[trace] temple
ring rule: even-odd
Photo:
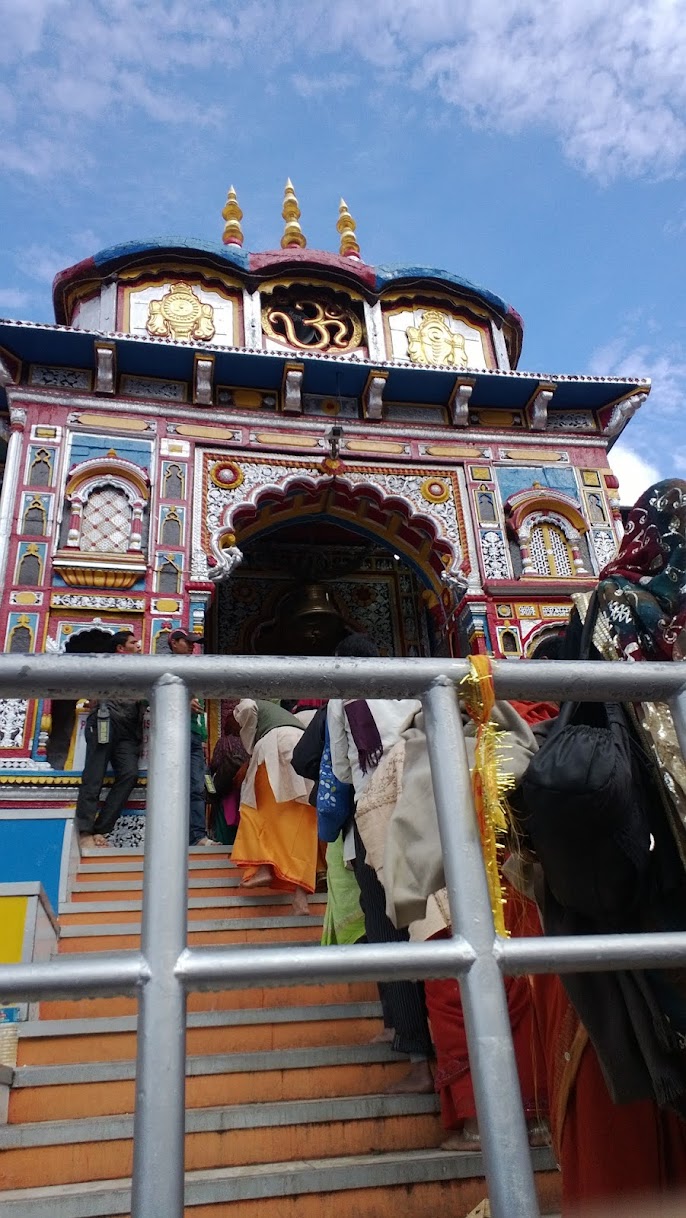
[[[228,191],[221,244],[162,239],[110,247],[57,275],[54,285],[55,324],[0,321],[0,403],[7,446],[0,509],[0,627],[6,653],[97,651],[116,630],[133,629],[146,652],[167,654],[169,633],[181,625],[203,637],[206,653],[328,655],[349,630],[368,632],[387,656],[463,655],[476,651],[510,659],[533,655],[542,641],[565,625],[574,592],[589,589],[616,549],[621,530],[617,481],[608,465],[608,451],[650,390],[650,381],[519,370],[524,323],[502,298],[448,271],[414,265],[372,265],[363,259],[353,217],[343,199],[331,222],[337,253],[308,248],[294,187],[287,182],[283,204],[283,233],[278,249],[246,253],[237,191]],[[0,885],[41,885],[54,911],[69,901],[78,859],[72,817],[84,751],[82,705],[14,700],[0,701]],[[110,842],[113,849],[136,850],[144,834],[145,766],[138,787]],[[210,744],[217,739],[220,704],[209,707]]]

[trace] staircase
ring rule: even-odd
[[[434,1095],[382,1095],[387,1084],[407,1070],[406,1061],[371,1039],[379,1029],[380,1011],[375,986],[359,983],[193,994],[189,996],[187,1057],[186,1214],[194,1218],[225,1217],[227,1201],[240,1201],[240,1218],[384,1218],[409,1204],[413,1218],[464,1217],[486,1196],[480,1153],[448,1154],[437,1148],[443,1136]],[[0,1127],[0,1213],[6,1218],[109,1218],[130,1213],[136,1024],[135,1000],[118,998],[42,1002],[39,1019],[19,1025],[18,1060],[10,1095],[8,1124]],[[320,938],[325,895],[310,897],[311,917],[291,917],[288,897],[263,890],[242,891],[224,846],[189,850],[189,944],[315,944]],[[59,911],[61,954],[134,949],[139,947],[143,857],[137,850],[92,850],[83,856],[69,902]],[[532,1151],[543,1211],[556,1209],[560,1183],[548,1150]]]

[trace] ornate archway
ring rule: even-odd
[[[410,469],[344,467],[341,462],[301,463],[297,464],[256,459],[249,464],[205,453],[202,535],[202,554],[198,556],[198,566],[204,566],[204,576],[216,584],[228,579],[242,560],[242,547],[257,535],[276,530],[286,521],[340,522],[353,532],[374,538],[382,546],[402,557],[449,612],[464,590],[469,569],[463,520],[456,480],[453,472]]]

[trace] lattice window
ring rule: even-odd
[[[573,576],[574,570],[568,543],[561,529],[555,525],[545,523],[534,526],[531,533],[530,550],[533,567],[538,575],[562,578],[568,578]]]
[[[80,549],[84,551],[109,552],[127,552],[131,531],[132,509],[124,492],[111,485],[99,486],[92,492],[84,506],[81,526]]]
[[[39,449],[36,452],[30,468],[29,480],[31,485],[38,486],[49,486],[51,481],[52,471],[52,456],[49,450],[45,449]]]
[[[40,557],[38,553],[31,551],[27,551],[23,556],[20,562],[18,572],[18,583],[30,586],[35,586],[41,583],[42,575],[42,565]]]
[[[182,499],[184,496],[184,483],[183,474],[180,466],[176,464],[172,464],[167,469],[164,479],[164,497],[171,499]]]
[[[39,499],[34,499],[28,506],[25,512],[22,528],[22,532],[26,535],[33,536],[44,536],[46,529],[47,519],[45,509]]]
[[[169,558],[162,564],[158,570],[157,587],[158,592],[165,594],[178,595],[179,591],[180,571],[171,558]]]
[[[181,523],[178,515],[173,508],[166,515],[162,525],[161,536],[161,541],[164,545],[177,546],[181,546]]]
[[[31,652],[32,644],[32,633],[29,627],[21,625],[17,625],[12,629],[9,644],[9,652],[17,654],[27,654]]]

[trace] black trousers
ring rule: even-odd
[[[106,744],[97,743],[96,715],[90,715],[87,721],[85,736],[86,740],[86,757],[76,807],[76,825],[79,832],[89,834],[94,833],[107,834],[111,832],[137,782],[139,763],[140,741],[138,735],[128,734],[110,722],[110,741]],[[116,777],[101,808],[99,805],[100,794],[109,762]]]
[[[419,982],[401,981],[380,983],[379,990],[386,1026],[395,1028],[394,1051],[431,1057],[433,1050],[428,1024],[423,984]],[[354,871],[360,890],[360,903],[364,917],[367,941],[372,943],[405,942],[409,939],[408,930],[398,930],[387,916],[384,890],[374,870],[366,862],[364,845],[355,824],[354,831],[356,855]]]

